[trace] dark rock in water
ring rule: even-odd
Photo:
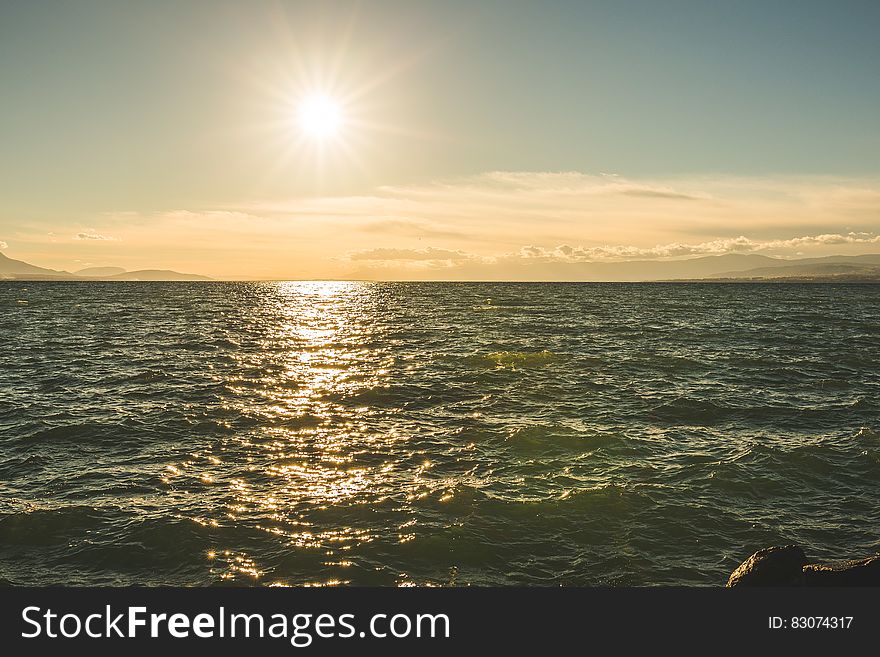
[[[795,545],[765,548],[754,553],[731,574],[727,583],[727,587],[740,586],[791,586],[803,584],[803,568],[807,563],[807,559],[803,549]]]
[[[860,560],[849,561],[836,564],[821,564],[809,563],[802,548],[795,545],[765,548],[756,552],[740,565],[730,576],[727,583],[727,587],[742,586],[880,586],[880,555]]]
[[[880,556],[875,556],[866,559],[849,561],[838,564],[827,565],[823,564],[809,564],[804,567],[804,584],[808,586],[880,586]]]

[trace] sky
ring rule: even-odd
[[[91,266],[173,269],[221,278],[519,278],[535,263],[665,259],[740,252],[793,257],[880,252],[880,3],[871,1],[653,2],[384,1],[340,2],[20,2],[4,0],[0,5],[0,244],[4,255],[68,272]],[[302,121],[304,103],[318,96],[332,105],[339,121],[329,135],[311,134]]]

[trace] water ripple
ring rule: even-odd
[[[0,378],[0,581],[24,584],[501,585],[717,585],[749,550],[773,543],[803,543],[817,559],[880,550],[880,340],[880,286],[785,285],[250,283],[2,283],[0,335],[7,346]]]

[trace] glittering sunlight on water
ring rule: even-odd
[[[236,283],[6,283],[0,286],[0,338],[5,349],[0,390],[0,579],[25,584],[479,585],[484,584],[719,584],[744,555],[767,544],[801,542],[817,557],[869,553],[880,547],[880,374],[880,289],[874,286],[724,285],[402,284],[342,282]]]

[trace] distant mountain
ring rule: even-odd
[[[114,267],[105,267],[89,268],[72,273],[39,267],[19,260],[12,259],[0,253],[0,279],[13,280],[81,280],[128,281],[206,281],[212,279],[200,275],[183,273],[167,270],[142,270],[129,272],[122,268]]]
[[[679,260],[655,260],[612,262],[579,263],[582,275],[587,274],[596,280],[613,281],[638,281],[685,278],[705,278],[724,271],[742,271],[759,267],[768,267],[776,265],[777,259],[757,254],[729,254],[718,256],[708,256]]]
[[[793,261],[789,260],[778,262],[773,265],[752,269],[723,272],[712,276],[713,279],[764,279],[773,280],[795,278],[799,279],[870,280],[880,280],[880,254],[868,254],[859,256],[832,256],[824,258],[812,258]]]
[[[880,282],[880,265],[830,262],[815,264],[798,264],[776,267],[766,267],[737,272],[729,272],[703,280],[750,281],[785,281],[790,280],[835,281]]]
[[[684,281],[739,277],[750,270],[769,269],[798,265],[817,265],[834,263],[864,265],[880,264],[880,254],[853,256],[833,256],[792,260],[756,254],[729,254],[717,256],[707,256],[678,260],[649,260],[606,262],[565,262],[536,260],[514,268],[500,269],[481,263],[466,263],[454,270],[437,269],[431,273],[435,279],[446,280],[515,281],[543,281],[547,280],[593,282]],[[368,275],[362,278],[373,278]]]
[[[92,267],[75,271],[73,275],[80,276],[96,276],[98,277],[113,276],[120,274],[126,273],[126,269],[119,267]]]
[[[213,280],[208,277],[200,275],[183,273],[167,270],[140,270],[136,271],[126,272],[111,276],[103,277],[103,280],[130,281],[206,281]]]
[[[484,267],[469,269],[467,265],[456,271],[458,280],[546,280],[630,282],[648,281],[715,280],[779,280],[783,279],[880,280],[880,253],[855,256],[832,256],[816,258],[785,259],[755,254],[729,254],[718,256],[709,256],[678,260],[652,260],[609,262],[536,262],[498,279]],[[204,276],[165,270],[148,270],[128,271],[115,267],[100,267],[84,269],[73,273],[42,268],[0,254],[0,279],[37,280],[168,281],[202,281],[211,279]]]
[[[880,266],[866,264],[844,263],[822,263],[818,264],[800,264],[772,267],[765,267],[735,272],[726,272],[711,278],[777,278],[800,277],[847,276],[856,275],[862,276],[867,275],[877,276],[880,272]]]
[[[516,274],[519,280],[557,280],[595,282],[630,282],[706,278],[724,272],[739,271],[790,263],[788,261],[757,254],[728,254],[717,256],[707,256],[678,260],[648,260],[609,262],[541,262],[531,263],[518,270]],[[473,272],[479,277],[487,270]]]
[[[682,260],[649,260],[606,262],[591,262],[527,261],[515,268],[500,269],[479,262],[465,263],[454,271],[453,280],[464,280],[501,281],[505,280],[526,281],[540,281],[545,280],[595,282],[629,282],[703,278],[723,272],[744,270],[773,265],[778,259],[756,254],[730,254],[728,255],[699,257]],[[446,280],[451,270],[436,269],[433,274]]]
[[[805,258],[793,260],[781,260],[783,267],[795,263],[799,265],[820,265],[828,263],[843,263],[873,265],[880,265],[880,254],[865,254],[853,256],[842,256],[842,255],[813,258]]]
[[[69,276],[70,274],[66,272],[43,268],[18,260],[11,259],[0,253],[0,278],[21,278],[27,276],[36,276],[40,277],[53,276]]]
[[[145,270],[129,271],[119,267],[94,267],[74,272],[74,275],[80,277],[84,276],[98,278],[105,280],[136,281],[183,281],[212,280],[209,278],[201,275],[181,273],[169,270]]]

